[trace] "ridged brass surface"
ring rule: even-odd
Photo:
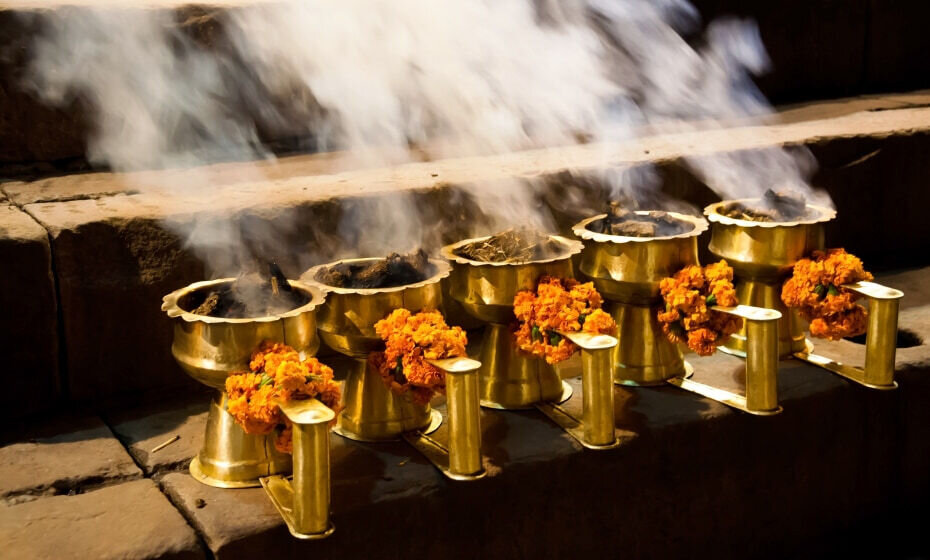
[[[432,419],[429,405],[415,404],[406,397],[394,394],[384,383],[379,373],[364,360],[356,359],[346,375],[343,391],[343,402],[345,407],[339,416],[336,432],[341,435],[359,441],[381,441],[398,439],[403,432],[422,429],[429,427]]]
[[[458,256],[457,251],[463,246],[488,239],[488,237],[467,239],[443,248],[442,255],[453,263],[449,292],[454,299],[461,303],[467,312],[481,321],[497,323],[509,323],[514,320],[513,301],[517,291],[535,289],[538,279],[544,275],[563,278],[573,277],[573,270],[571,257],[581,251],[582,243],[559,236],[550,237],[565,250],[558,257],[520,264],[510,263],[485,263]]]
[[[321,270],[343,263],[362,263],[382,260],[378,258],[360,258],[343,260],[314,267],[308,270],[303,276],[305,283],[327,293],[326,302],[317,310],[317,319],[320,335],[325,343],[336,351],[355,358],[367,358],[368,354],[383,347],[383,342],[374,330],[374,325],[397,308],[405,308],[413,312],[424,310],[441,310],[442,300],[442,289],[439,281],[448,276],[451,268],[446,261],[430,259],[435,271],[430,277],[418,283],[389,288],[371,289],[354,289],[331,287],[316,279]]]

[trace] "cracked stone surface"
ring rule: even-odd
[[[108,421],[116,435],[148,476],[158,473],[187,467],[188,463],[198,452],[202,444],[210,399],[210,395],[204,394],[201,398],[180,403],[172,403],[168,406],[160,404],[139,409],[135,408],[108,415]],[[179,439],[157,451],[151,450],[179,435]]]
[[[72,417],[58,419],[38,428],[34,434],[28,434],[20,441],[0,447],[0,499],[7,503],[29,500],[34,496],[62,494],[141,477],[142,473],[110,430],[98,417]]]
[[[0,540],[3,544],[2,556],[7,559],[43,559],[64,558],[193,560],[204,557],[195,533],[151,480],[137,480],[73,496],[57,496],[12,506],[0,507]]]

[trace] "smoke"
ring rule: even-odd
[[[310,137],[318,150],[347,149],[354,157],[353,166],[387,166],[423,157],[436,159],[630,138],[646,133],[698,130],[725,122],[756,122],[772,112],[750,79],[770,65],[754,23],[735,19],[712,22],[705,30],[695,9],[684,0],[395,0],[391,2],[287,0],[232,7],[213,15],[219,30],[204,38],[175,11],[100,4],[49,11],[43,31],[36,36],[28,85],[50,105],[80,100],[93,114],[93,133],[89,140],[89,159],[119,171],[180,167],[191,169],[170,186],[144,179],[137,188],[168,192],[189,209],[218,196],[213,174],[197,165],[222,160],[266,160],[273,157],[259,138]],[[388,197],[356,202],[345,209],[338,231],[348,250],[368,255],[438,243],[443,225],[423,219],[407,193]],[[806,181],[812,158],[777,148],[690,159],[687,163],[722,197],[757,196],[767,187],[788,187],[811,194]],[[292,228],[293,214],[269,228],[245,228],[230,216],[171,222],[216,275],[237,271],[250,256],[244,247],[271,247],[263,238]],[[520,224],[551,230],[553,218],[537,203],[539,182],[516,180],[502,184],[467,186],[486,214],[478,223],[493,230]],[[606,153],[602,179],[612,187],[611,195],[658,201],[656,181],[647,166],[633,173],[608,167]],[[246,171],[253,180],[263,178],[262,166]]]

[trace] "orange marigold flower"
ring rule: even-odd
[[[717,333],[709,328],[697,328],[687,332],[688,342],[688,346],[698,354],[702,356],[707,356],[713,354],[716,349]]]
[[[732,282],[733,270],[725,260],[702,267],[694,265],[683,268],[672,277],[660,280],[660,292],[665,303],[665,310],[659,310],[657,317],[668,340],[677,343],[686,343],[692,350],[701,355],[711,354],[727,337],[737,331],[741,324],[741,319],[710,309],[714,306],[732,307],[738,304],[735,289]]]
[[[535,291],[523,290],[517,293],[514,299],[514,314],[519,322],[514,331],[517,346],[523,351],[545,359],[551,365],[569,358],[578,347],[557,333],[562,332],[616,333],[616,325],[613,319],[601,310],[602,298],[591,282],[580,283],[573,279],[565,279],[543,276],[539,281]]]
[[[815,251],[810,259],[802,259],[795,264],[792,275],[783,285],[781,297],[786,306],[797,309],[800,315],[811,322],[810,331],[812,336],[836,340],[865,333],[868,313],[865,308],[855,302],[861,296],[841,286],[846,284],[873,278],[870,272],[865,271],[861,260],[842,249],[831,249],[825,252]]]
[[[375,330],[385,343],[385,351],[369,354],[369,365],[380,373],[385,383],[394,393],[399,395],[408,393],[413,401],[421,404],[429,401],[436,392],[445,392],[445,374],[426,360],[465,356],[468,337],[460,327],[449,327],[440,312],[427,310],[414,314],[405,309],[397,309],[375,325]]]
[[[340,409],[341,392],[338,385],[333,380],[332,370],[314,358],[301,361],[297,352],[291,347],[278,343],[264,342],[253,355],[250,364],[251,372],[230,375],[226,380],[227,410],[247,434],[268,434],[277,429],[281,430],[275,440],[275,445],[279,450],[290,452],[290,423],[280,410],[279,403],[294,399],[318,398],[337,413]]]

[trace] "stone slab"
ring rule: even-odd
[[[0,447],[0,498],[7,503],[26,501],[36,496],[76,493],[95,487],[141,477],[142,473],[110,430],[98,417],[69,417],[65,416],[45,423],[19,435],[19,439]]]
[[[59,350],[57,306],[49,239],[46,230],[31,217],[15,206],[0,203],[0,263],[4,263],[0,277],[0,338],[2,342],[4,367],[0,378],[6,389],[0,399],[0,421],[42,413],[54,407],[61,397],[58,354]]]
[[[80,495],[51,497],[19,505],[0,508],[0,542],[4,542],[3,557],[11,559],[91,558],[102,559],[170,559],[183,560],[203,558],[203,553],[195,533],[151,480],[138,480]]]
[[[202,395],[199,399],[176,403],[161,403],[157,405],[130,409],[106,415],[109,423],[117,437],[148,476],[179,469],[187,468],[190,461],[199,451],[202,446],[209,404],[209,395]],[[156,447],[175,438],[180,438],[161,449],[153,451]]]
[[[0,190],[18,205],[46,202],[93,199],[120,194],[136,194],[159,187],[191,184],[190,169],[167,169],[128,173],[99,172],[70,174],[31,181],[10,181],[0,184]],[[387,153],[384,157],[358,158],[347,152],[336,151],[305,155],[290,155],[271,160],[218,163],[197,167],[197,180],[214,187],[253,183],[257,181],[280,183],[289,179],[296,185],[303,178],[319,175],[327,176],[342,175],[331,179],[333,183],[345,183],[353,179],[344,172],[378,168],[372,162],[390,160]],[[822,100],[782,107],[771,117],[771,122],[785,124],[831,120],[856,114],[917,107],[930,105],[930,92],[914,92],[863,96],[832,100]],[[674,135],[670,135],[671,140],[663,141],[661,136],[649,140],[645,150],[658,161],[680,157],[681,153],[670,152],[670,146],[675,144]],[[440,164],[423,174],[424,166],[415,167],[403,181],[425,177],[442,179],[423,186],[429,186],[463,178],[446,176],[453,171]],[[604,146],[604,152],[614,153],[618,150],[630,161],[642,161],[643,150],[636,150],[636,143],[619,143],[614,146]],[[716,149],[722,151],[738,149],[739,145],[726,143],[724,135],[717,134]],[[476,167],[492,169],[501,163],[493,160]],[[657,136],[644,128],[635,136],[650,137]],[[542,160],[540,172],[549,173],[554,171]],[[516,169],[517,173],[528,174],[532,171]],[[832,132],[834,136],[842,133],[842,127]],[[413,156],[416,160],[421,155],[414,151]]]

